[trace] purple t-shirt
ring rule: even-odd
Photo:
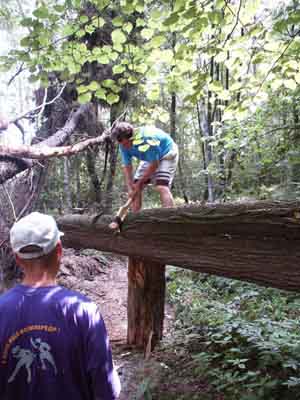
[[[18,285],[0,296],[0,400],[115,400],[120,392],[120,384],[118,376],[113,367],[111,351],[104,322],[95,304],[79,293],[57,286],[34,288],[22,285]]]

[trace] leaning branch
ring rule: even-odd
[[[90,146],[98,145],[104,142],[109,135],[109,131],[105,131],[101,136],[76,143],[77,144],[67,146],[51,147],[40,145],[39,147],[26,145],[15,147],[0,145],[0,155],[6,155],[13,156],[18,158],[23,157],[23,158],[38,159],[43,159],[57,157],[70,156],[78,153],[84,150]]]

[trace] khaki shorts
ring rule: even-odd
[[[179,157],[177,145],[174,143],[172,150],[168,153],[160,160],[159,165],[157,169],[153,175],[152,175],[147,183],[151,183],[157,185],[167,186],[171,187],[172,182],[174,178],[176,171]],[[150,163],[146,161],[141,161],[138,166],[137,170],[135,171],[134,180],[135,181],[139,180],[143,175],[146,168],[148,167]]]

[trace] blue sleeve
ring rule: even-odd
[[[132,156],[131,155],[128,151],[125,150],[127,149],[122,148],[121,144],[119,147],[120,149],[121,157],[123,165],[130,165],[131,163]]]
[[[92,387],[93,399],[98,400],[114,400],[118,398],[121,387],[118,375],[113,365],[111,349],[104,322],[98,310],[90,318],[87,345],[87,366],[91,384]]]

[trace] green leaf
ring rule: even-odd
[[[168,26],[170,26],[176,24],[179,20],[179,14],[176,12],[172,13],[163,23],[163,25]]]
[[[126,22],[128,23],[125,23],[122,27],[123,30],[129,34],[132,30],[133,28],[133,24],[130,22]]]
[[[166,36],[162,35],[160,35],[153,37],[151,40],[150,45],[155,48],[159,48],[161,45],[165,43],[167,39]]]
[[[63,13],[65,10],[65,6],[63,5],[54,5],[53,9],[57,12],[59,13]]]
[[[123,12],[126,14],[132,14],[134,12],[134,8],[133,4],[129,3],[126,4],[126,5],[122,7]]]
[[[176,12],[180,10],[181,12],[184,7],[185,7],[186,1],[187,0],[176,0],[175,3],[174,8],[174,12]]]
[[[298,85],[299,83],[300,85],[300,73],[296,73],[298,74],[295,74],[294,78]]]
[[[145,39],[147,40],[151,39],[154,33],[154,31],[153,30],[148,28],[144,28],[141,32],[141,36]]]
[[[99,87],[99,83],[96,81],[92,81],[88,86],[88,88],[92,91],[96,91]]]
[[[115,93],[119,93],[122,89],[121,87],[116,84],[113,85],[109,88]]]
[[[36,18],[43,19],[48,18],[49,16],[49,12],[47,7],[46,6],[42,6],[38,8],[32,13]]]
[[[20,23],[22,25],[20,26],[28,27],[32,27],[33,23],[33,19],[28,17],[24,18],[23,18]]]
[[[145,64],[141,64],[139,65],[135,68],[136,73],[137,72],[143,74],[145,74],[148,69],[148,66]]]
[[[119,74],[123,73],[126,69],[124,65],[115,65],[113,68],[113,73],[115,74]]]
[[[121,29],[117,29],[113,31],[111,35],[114,44],[119,45],[125,43],[127,39],[125,35],[122,31]]]
[[[185,19],[190,19],[195,18],[195,17],[197,14],[197,8],[195,6],[191,6],[188,10],[183,13],[182,16]]]
[[[160,97],[160,89],[158,85],[156,86],[151,90],[146,93],[147,98],[151,101],[157,101]]]
[[[124,21],[123,17],[119,16],[118,16],[114,18],[113,18],[112,22],[113,26],[117,27],[121,27],[124,23]]]
[[[76,32],[76,36],[77,38],[81,38],[81,37],[85,36],[86,33],[85,30],[81,29],[80,30]]]
[[[23,47],[28,47],[30,44],[31,40],[30,36],[28,36],[24,38],[20,41],[20,45]]]
[[[100,88],[95,92],[95,96],[99,99],[107,100],[106,99],[106,90],[102,88]]]
[[[136,22],[136,26],[138,27],[145,26],[146,24],[145,20],[140,18],[137,18]]]
[[[138,80],[133,76],[131,76],[128,78],[128,82],[131,84],[137,84],[138,82]]]
[[[164,50],[161,52],[161,56],[160,61],[164,62],[168,64],[171,64],[173,59],[173,54],[172,50]]]
[[[161,122],[166,123],[169,121],[169,114],[167,113],[159,113],[158,118]]]
[[[297,84],[294,79],[286,79],[288,80],[284,80],[283,83],[285,87],[291,90],[296,90],[297,86]]]
[[[96,29],[94,25],[92,24],[85,26],[85,31],[90,34],[92,34],[95,30]]]
[[[119,96],[116,94],[112,93],[108,95],[106,99],[107,103],[111,105],[118,102],[119,100]]]
[[[104,80],[102,83],[101,81],[101,85],[105,87],[106,88],[110,88],[116,83],[111,79],[108,79]]]
[[[208,85],[208,89],[215,92],[218,92],[223,90],[223,88],[222,84],[218,81],[215,81],[213,82]]]
[[[83,104],[87,103],[91,100],[92,94],[89,92],[81,94],[78,98],[79,103]]]
[[[62,32],[64,36],[69,36],[73,34],[74,32],[74,26],[70,24],[66,24],[68,25],[65,25]]]
[[[81,24],[84,24],[88,22],[89,20],[89,18],[85,15],[81,15],[83,16],[80,16],[79,20]]]
[[[102,56],[101,54],[98,58],[97,56],[97,61],[101,64],[109,64],[110,62],[110,60],[108,56],[104,54]]]
[[[140,1],[140,3],[139,1],[135,7],[135,10],[140,13],[144,12],[144,5],[142,1]]]
[[[283,80],[281,79],[277,79],[271,82],[271,89],[275,91],[279,89],[282,85],[283,84]]]

